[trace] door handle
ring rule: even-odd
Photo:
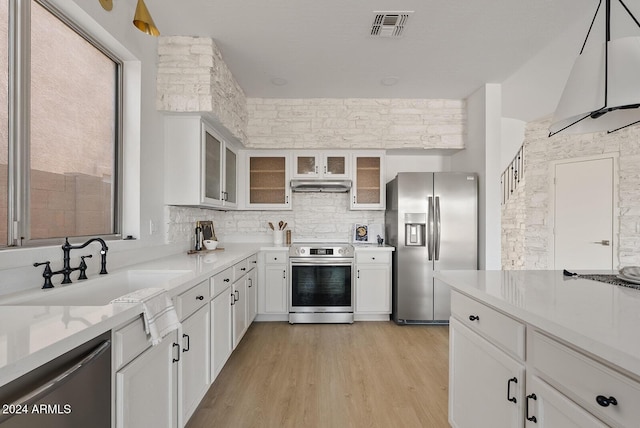
[[[184,346],[182,350],[184,352],[188,352],[190,349],[190,339],[189,335],[183,333],[182,337],[184,338],[182,339],[186,339],[186,349]]]
[[[434,214],[433,197],[429,196],[428,199],[428,235],[427,239],[428,251],[428,259],[429,261],[433,260],[434,244]]]
[[[517,403],[517,399],[514,395],[512,398],[511,393],[511,384],[512,382],[516,384],[518,383],[518,381],[516,377],[512,377],[514,378],[509,379],[507,383],[507,400],[514,403]]]
[[[441,228],[440,205],[440,201],[439,196],[435,196],[435,208],[434,212],[435,218],[435,240],[434,249],[435,253],[434,256],[434,260],[439,261],[440,248]]]
[[[603,240],[599,241],[595,241],[592,243],[597,244],[604,246],[610,246],[610,240]]]

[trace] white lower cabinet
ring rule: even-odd
[[[356,250],[356,269],[355,292],[355,314],[391,314],[391,253],[387,251],[380,251],[370,250],[366,251]]]
[[[288,303],[288,289],[289,285],[288,276],[288,249],[272,250],[260,252],[261,263],[259,269],[259,274],[258,279],[260,286],[258,294],[258,313],[262,315],[274,316],[282,316],[283,321],[289,312]]]
[[[253,322],[256,317],[257,313],[257,291],[258,293],[257,273],[256,269],[254,269],[248,273],[246,281],[247,287],[247,324],[249,325]]]
[[[208,390],[210,383],[210,308],[208,303],[182,322],[181,370],[182,402],[183,423],[187,422]]]
[[[450,323],[450,350],[449,421],[454,428],[485,428],[505,427],[514,428],[524,426],[523,416],[524,382],[524,365],[518,362],[477,334],[453,318]]]
[[[127,428],[140,427],[169,428],[178,427],[178,364],[180,357],[180,346],[177,340],[178,331],[174,331],[166,336],[159,345],[150,347],[131,362],[116,373],[116,427]]]
[[[211,301],[211,321],[212,325],[211,329],[212,337],[211,344],[212,348],[211,353],[211,365],[212,381],[215,379],[230,356],[233,349],[232,336],[232,304],[234,299],[230,285]]]
[[[233,349],[235,349],[239,343],[247,329],[247,286],[245,278],[243,278],[235,282],[232,287],[232,291],[233,301],[232,305],[233,333]]]
[[[607,426],[585,410],[536,376],[527,376],[527,393],[525,406],[526,410],[526,427],[529,428],[537,427],[542,428],[606,428]]]

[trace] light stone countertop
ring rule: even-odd
[[[492,307],[579,348],[595,357],[610,363],[640,380],[640,290],[572,277],[564,277],[561,271],[441,271],[434,274],[436,278],[450,285],[453,289],[483,302]]]
[[[51,290],[37,290],[0,297],[0,361],[0,386],[9,382],[85,342],[142,314],[142,305],[118,303],[101,306],[10,306],[21,300],[39,297]],[[225,244],[223,250],[191,255],[183,253],[127,267],[121,270],[110,268],[110,274],[132,270],[180,270],[186,272],[162,284],[170,297],[176,296],[202,281],[263,249],[269,249],[273,247],[260,243],[245,243],[241,244]],[[69,287],[91,287],[91,277],[88,281],[74,283],[63,287],[58,286],[52,290],[58,290]]]

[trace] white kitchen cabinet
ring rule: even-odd
[[[211,123],[198,115],[170,115],[165,117],[165,202],[170,205],[180,205],[230,209],[237,207],[238,159],[238,150],[240,144],[222,136]]]
[[[606,428],[607,426],[585,410],[536,376],[531,376],[527,375],[527,391],[525,407],[526,411],[526,428]]]
[[[247,293],[247,325],[249,325],[253,322],[256,317],[257,313],[257,292],[258,294],[257,270],[253,269],[248,273],[246,277]]]
[[[212,336],[211,345],[211,367],[212,383],[218,375],[231,354],[233,349],[232,334],[232,304],[234,300],[231,289],[230,284],[211,300],[211,332]]]
[[[247,320],[247,287],[246,278],[242,277],[241,279],[236,281],[232,286],[232,292],[233,300],[232,304],[233,334],[233,349],[235,349],[241,340],[248,327]]]
[[[249,209],[272,210],[291,210],[291,191],[289,183],[290,177],[290,152],[260,151],[247,151],[243,153],[244,177],[244,207]]]
[[[209,388],[211,379],[210,372],[210,308],[208,302],[187,319],[182,321],[181,372],[182,396],[182,419],[184,423],[188,421]]]
[[[386,205],[385,195],[386,191],[385,183],[384,158],[384,151],[358,151],[352,153],[352,188],[350,194],[350,208],[353,210],[384,210]]]
[[[350,156],[349,152],[343,151],[323,151],[302,150],[293,152],[293,178],[338,178],[342,179],[350,177]]]
[[[269,320],[284,320],[288,319],[288,289],[289,285],[288,278],[288,248],[264,251],[260,253],[259,274],[258,281],[260,285],[258,291],[258,314],[263,315],[262,319]]]
[[[355,299],[355,315],[386,314],[391,314],[391,252],[380,250],[366,250],[356,249],[355,258],[356,262]]]
[[[178,331],[174,331],[164,337],[161,343],[148,349],[116,373],[116,427],[120,428],[141,427],[173,428],[178,426],[178,363],[180,359],[181,350],[177,338]]]
[[[449,421],[454,428],[485,428],[506,427],[515,428],[524,426],[524,365],[510,357],[504,352],[461,323],[456,318],[452,318],[450,324],[450,344]]]

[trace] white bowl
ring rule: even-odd
[[[208,250],[212,250],[216,249],[218,245],[218,241],[210,240],[205,240],[204,243],[205,248]]]

